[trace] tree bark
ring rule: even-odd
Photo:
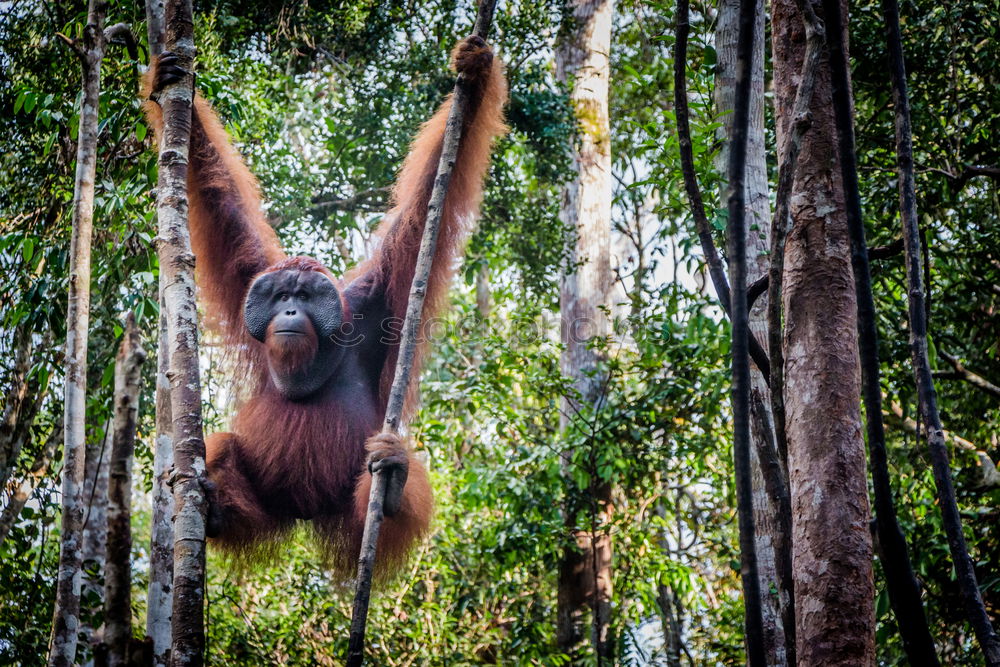
[[[134,314],[129,312],[124,335],[116,360],[114,399],[113,438],[109,465],[107,551],[105,570],[105,628],[103,640],[108,649],[108,664],[112,667],[119,667],[128,663],[128,650],[131,637],[131,576],[130,556],[132,540],[131,533],[131,487],[132,467],[137,421],[141,366],[146,357],[135,321]]]
[[[898,526],[892,494],[884,432],[876,315],[858,181],[854,135],[854,113],[842,10],[838,0],[822,3],[830,33],[828,44],[833,94],[832,99],[838,139],[838,152],[844,189],[858,317],[857,321],[863,398],[865,408],[867,439],[870,456],[875,506],[875,526],[887,589],[910,665],[938,665],[934,643],[924,618],[919,585],[913,573],[902,532]]]
[[[803,138],[797,172],[792,191],[790,213],[794,223],[787,240],[783,293],[786,328],[784,339],[787,413],[788,464],[793,511],[793,547],[797,656],[800,665],[874,665],[874,592],[865,459],[858,398],[860,391],[855,298],[843,184],[839,166],[829,58],[825,53],[820,60],[811,107],[812,125]],[[773,64],[779,151],[783,150],[794,119],[792,112],[806,48],[803,18],[795,0],[775,0],[772,5]]]
[[[751,453],[751,397],[749,343],[753,336],[750,331],[747,293],[746,242],[747,234],[744,179],[746,174],[747,140],[750,117],[751,72],[753,61],[753,35],[757,4],[751,0],[742,0],[739,10],[736,74],[733,117],[727,168],[728,189],[727,206],[727,242],[731,273],[731,360],[734,477],[737,500],[741,580],[744,594],[744,620],[747,663],[752,667],[763,667],[766,663],[763,638],[760,585],[757,564],[750,457]]]
[[[173,665],[202,665],[204,660],[205,527],[206,503],[202,482],[205,471],[205,446],[202,430],[197,315],[195,300],[194,263],[187,220],[188,204],[187,187],[188,155],[193,95],[193,74],[160,92],[159,103],[163,112],[163,128],[159,154],[158,204],[160,269],[164,274],[164,303],[168,328],[174,468],[172,479],[175,505],[171,660]],[[169,0],[165,7],[165,48],[178,55],[179,66],[192,72],[194,59],[193,24],[190,0]]]
[[[568,269],[562,280],[560,299],[562,352],[561,367],[564,376],[571,379],[574,396],[563,398],[562,429],[570,428],[573,416],[586,405],[588,410],[599,408],[605,379],[595,372],[600,364],[599,353],[587,347],[591,337],[607,335],[609,328],[605,310],[609,305],[612,281],[610,253],[612,186],[608,97],[613,0],[575,0],[569,4],[573,11],[567,31],[556,47],[556,73],[559,80],[570,86],[570,96],[577,119],[576,145],[571,155],[574,176],[563,191],[560,217],[570,231]],[[613,664],[615,645],[610,635],[611,571],[611,539],[605,527],[611,515],[611,486],[592,475],[593,487],[588,494],[570,494],[563,511],[573,543],[566,548],[559,566],[557,640],[559,648],[571,656],[576,655],[582,640],[584,609],[589,605],[592,616],[592,640],[599,664]],[[576,524],[579,512],[587,508],[591,525],[583,527]],[[570,454],[564,454],[563,467],[568,469]]]
[[[146,634],[152,643],[153,667],[167,667],[170,655],[174,534],[172,520],[174,509],[173,496],[168,484],[168,477],[173,465],[173,447],[170,387],[169,336],[165,305],[166,273],[161,270],[159,274],[158,300],[159,306],[156,386],[155,391],[155,420],[156,428],[153,467],[152,514],[150,548],[149,582],[147,596]],[[151,57],[163,52],[164,0],[147,0],[146,9],[148,42]]]
[[[174,531],[173,530],[174,500],[167,480],[173,465],[173,445],[170,395],[168,330],[163,296],[166,274],[160,273],[160,308],[155,403],[156,430],[154,451],[149,583],[147,597],[146,634],[152,641],[153,663],[155,667],[168,667],[171,641],[171,629]]]
[[[87,447],[83,493],[83,502],[85,507],[84,524],[82,534],[82,553],[83,571],[81,589],[81,605],[82,609],[80,634],[92,648],[101,644],[101,628],[90,625],[97,612],[103,607],[104,593],[103,579],[106,561],[107,509],[111,431],[111,421],[107,420],[104,425],[104,435],[99,441],[89,443]]]
[[[107,6],[106,0],[90,0],[87,21],[81,42],[70,42],[82,65],[82,102],[79,121],[76,171],[74,188],[70,270],[65,356],[64,419],[65,428],[63,457],[61,541],[52,630],[47,661],[51,667],[70,666],[75,660],[80,624],[81,546],[84,511],[82,492],[85,469],[85,458],[87,350],[90,304],[91,252],[101,67],[104,51],[103,25]]]
[[[790,515],[780,507],[781,501],[769,493],[761,465],[761,452],[768,458],[777,456],[775,432],[773,426],[767,381],[755,364],[751,370],[751,411],[752,427],[751,470],[756,552],[761,594],[764,645],[768,664],[778,666],[795,663],[789,657],[789,649],[794,654],[794,628],[787,639],[783,614],[794,619],[790,581]],[[747,283],[753,283],[767,274],[770,230],[770,208],[764,119],[765,59],[764,23],[765,13],[762,0],[756,0],[753,42],[754,60],[750,75],[750,121],[747,139],[747,160],[744,178],[745,192],[745,212],[748,228],[746,255]],[[723,145],[716,159],[716,170],[724,175],[728,159],[734,107],[738,28],[740,0],[720,0],[714,38],[717,55],[715,103],[721,126],[716,133]],[[748,313],[750,330],[758,340],[768,340],[767,299],[757,298]],[[723,181],[721,196],[724,201],[729,185]],[[783,572],[779,560],[783,556],[786,562]],[[785,473],[779,467],[775,470],[784,479]]]

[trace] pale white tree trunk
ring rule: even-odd
[[[612,188],[609,113],[610,58],[613,0],[575,0],[568,4],[572,10],[571,24],[556,49],[556,78],[570,86],[570,96],[577,120],[577,137],[571,160],[574,176],[564,189],[561,207],[561,220],[571,231],[567,274],[563,275],[560,300],[561,338],[565,348],[560,362],[563,375],[572,379],[572,386],[577,395],[564,399],[562,425],[565,430],[580,407],[598,408],[602,398],[604,379],[592,371],[601,363],[597,352],[587,347],[589,339],[610,333],[605,308],[609,307],[612,279],[610,263],[610,243]],[[567,549],[560,564],[557,640],[561,649],[572,654],[581,640],[584,610],[589,604],[592,614],[592,640],[600,662],[613,661],[613,642],[610,636],[611,568],[611,542],[607,527],[612,509],[610,484],[596,483],[587,498],[570,498],[565,509],[568,525],[576,544]],[[582,509],[591,516],[586,525],[577,526],[576,517]]]
[[[155,419],[156,427],[154,449],[149,579],[147,599],[146,634],[152,640],[153,667],[168,667],[171,641],[172,580],[173,570],[173,545],[174,537],[172,519],[174,512],[173,496],[167,482],[169,473],[173,465],[173,447],[170,397],[168,329],[164,296],[167,275],[161,270],[159,276],[159,306],[157,364],[155,396]],[[148,42],[151,58],[163,52],[164,0],[147,0],[146,9]]]
[[[168,331],[163,296],[165,273],[160,273],[160,308],[155,403],[155,415],[156,428],[154,449],[150,567],[147,601],[146,634],[153,642],[153,662],[156,667],[168,666],[171,641],[172,584],[173,572],[173,546],[174,536],[172,520],[174,512],[174,499],[168,483],[168,477],[173,464],[173,446],[170,396]]]
[[[107,533],[104,599],[105,630],[103,640],[108,650],[108,666],[119,667],[128,664],[128,653],[131,636],[131,502],[133,454],[137,423],[141,368],[146,356],[133,314],[129,312],[124,336],[116,359],[112,447],[110,451],[107,518]]]
[[[861,667],[874,664],[874,589],[865,450],[860,417],[860,377],[855,294],[843,183],[838,159],[829,58],[822,54],[810,107],[813,123],[804,136],[790,202],[793,225],[787,239],[783,297],[786,326],[784,336],[789,477],[792,500],[797,656],[800,664]],[[773,0],[772,7],[773,62],[778,146],[783,148],[793,120],[792,111],[805,52],[805,29],[796,0]]]
[[[205,453],[201,414],[201,394],[198,355],[198,322],[195,298],[194,262],[188,226],[188,205],[187,182],[189,144],[193,99],[193,76],[189,74],[161,92],[158,100],[163,112],[163,126],[159,154],[159,176],[157,194],[160,269],[164,276],[164,308],[167,320],[170,368],[169,372],[174,462],[173,495],[175,500],[171,663],[176,666],[202,664],[204,657],[205,532],[206,500],[201,481],[206,474]],[[165,48],[178,55],[178,65],[192,72],[195,54],[190,0],[169,0],[165,5]]]
[[[82,531],[85,506],[82,494],[85,466],[87,348],[90,305],[91,253],[101,65],[104,51],[103,24],[107,6],[105,0],[90,0],[87,23],[81,41],[72,44],[83,66],[82,103],[79,122],[77,160],[73,204],[72,235],[70,251],[70,273],[65,354],[64,422],[64,450],[63,454],[61,543],[52,631],[47,662],[53,667],[72,665],[75,659],[80,621]]]
[[[769,496],[762,471],[759,453],[763,448],[775,448],[775,442],[767,382],[756,365],[751,364],[751,466],[755,536],[765,648],[769,665],[787,665],[782,608],[791,602],[780,586],[776,547],[780,540],[777,535],[781,528],[775,499]],[[771,210],[770,206],[764,119],[765,91],[764,63],[765,59],[764,21],[765,11],[763,0],[757,0],[754,29],[754,56],[751,74],[750,119],[748,130],[745,181],[745,205],[747,228],[746,251],[747,281],[750,285],[767,273]],[[724,175],[727,171],[729,141],[733,120],[740,0],[719,0],[715,35],[717,56],[715,102],[721,125],[716,133],[723,146],[715,160],[717,172]],[[749,323],[751,333],[766,346],[768,332],[766,295],[761,295],[750,310]],[[727,200],[727,184],[723,182],[721,202]]]
[[[84,567],[81,586],[81,603],[82,607],[80,636],[92,647],[101,643],[101,628],[91,626],[88,616],[92,617],[103,604],[104,587],[101,580],[105,570],[106,556],[107,510],[109,471],[109,457],[111,437],[111,419],[104,423],[104,437],[99,441],[88,443],[85,466],[85,477],[83,489],[84,523],[82,534],[82,560]],[[91,665],[93,660],[84,664]]]

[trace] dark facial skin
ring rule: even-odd
[[[336,341],[336,335],[340,329],[343,310],[339,293],[329,278],[322,273],[289,269],[263,274],[253,283],[246,298],[244,309],[245,321],[249,334],[268,345],[271,377],[277,389],[289,400],[302,400],[315,393],[327,383],[339,366],[345,351]]]

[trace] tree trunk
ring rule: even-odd
[[[767,382],[757,365],[751,367],[751,408],[752,430],[751,466],[756,552],[762,602],[763,638],[768,664],[775,666],[790,664],[782,615],[790,613],[792,596],[779,573],[779,551],[790,549],[789,526],[779,507],[779,500],[769,495],[761,465],[760,452],[771,452],[770,457],[777,455]],[[745,208],[748,232],[746,254],[748,285],[767,274],[770,225],[770,207],[764,119],[765,59],[764,24],[765,12],[762,0],[757,0],[753,39],[754,61],[751,69],[750,122],[748,130],[745,178]],[[722,125],[716,132],[722,146],[715,162],[720,175],[726,172],[733,120],[740,0],[720,0],[716,26],[715,45],[718,56],[716,72],[715,106]],[[750,331],[759,340],[768,341],[767,298],[761,296],[754,303],[749,316]],[[728,188],[724,181],[721,186],[723,202]]]
[[[175,500],[171,662],[176,666],[204,664],[205,529],[206,501],[201,481],[205,468],[205,448],[202,428],[197,317],[195,298],[194,263],[187,220],[188,203],[187,192],[188,151],[193,97],[193,76],[189,75],[162,91],[159,100],[163,113],[163,129],[159,155],[158,206],[160,268],[164,275],[164,303],[168,327],[174,467],[173,494]],[[170,0],[165,7],[165,48],[178,55],[178,65],[189,71],[193,71],[194,49],[190,0]]]
[[[53,620],[48,659],[51,667],[72,665],[75,659],[78,633],[80,628],[81,546],[84,511],[82,492],[85,469],[85,425],[88,327],[90,306],[91,247],[97,150],[100,79],[104,46],[103,25],[107,5],[105,0],[90,0],[82,41],[71,43],[82,63],[82,104],[79,121],[76,172],[74,189],[69,289],[65,354],[64,419],[65,428],[63,457],[61,542]]]
[[[657,603],[661,613],[661,620],[667,667],[680,667],[681,663],[682,631],[683,627],[676,601],[676,596],[671,586],[662,580],[658,583],[657,596]],[[671,554],[671,549],[665,533],[661,532],[657,540],[661,551],[666,554]],[[656,515],[662,519],[666,520],[666,511],[663,500],[659,500],[656,506]]]
[[[168,667],[171,641],[172,578],[173,572],[173,545],[174,537],[172,519],[174,512],[173,496],[167,481],[173,464],[173,447],[170,397],[168,328],[164,298],[167,274],[161,270],[159,274],[158,299],[159,303],[157,365],[155,396],[155,415],[156,431],[154,448],[149,580],[147,599],[146,633],[152,644],[153,667]],[[164,0],[147,0],[146,7],[148,43],[151,57],[160,54],[163,49]]]
[[[83,495],[83,503],[85,508],[84,523],[82,534],[82,555],[83,569],[81,589],[81,636],[93,647],[101,644],[100,627],[93,627],[92,623],[98,611],[103,607],[104,591],[103,581],[106,559],[107,509],[111,431],[111,423],[109,419],[104,425],[104,434],[100,441],[91,443],[87,446]]]
[[[874,665],[874,591],[864,444],[861,432],[859,402],[860,386],[855,297],[843,184],[838,161],[829,58],[822,54],[811,105],[812,125],[804,137],[790,202],[793,227],[787,239],[783,294],[786,328],[784,337],[789,480],[793,507],[793,548],[796,613],[797,657],[801,665]],[[795,0],[776,0],[772,5],[773,63],[779,150],[791,128],[793,105],[805,51],[805,28]]]
[[[561,338],[565,347],[561,361],[562,374],[571,379],[575,395],[563,400],[562,429],[570,428],[571,416],[585,405],[589,411],[600,406],[604,380],[594,372],[601,362],[597,351],[587,348],[590,337],[607,335],[609,326],[605,312],[611,291],[610,244],[612,188],[608,94],[613,0],[573,0],[571,24],[556,49],[557,79],[572,86],[570,95],[577,119],[576,145],[571,157],[575,176],[564,189],[560,217],[571,233],[567,274],[563,276],[561,290]],[[612,592],[610,536],[604,528],[611,516],[611,486],[592,475],[593,487],[587,494],[570,494],[563,512],[574,543],[567,548],[560,563],[558,605],[557,642],[562,651],[575,656],[583,635],[582,626],[585,607],[589,605],[592,615],[592,642],[600,663],[612,664],[615,646],[610,635],[610,605]],[[585,527],[578,526],[577,516],[586,509],[591,523]],[[569,466],[569,454],[564,455],[564,468]]]
[[[899,22],[899,9],[895,0],[882,0],[887,29],[894,108],[900,210],[906,261],[908,308],[911,354],[921,419],[929,447],[942,518],[965,611],[988,665],[1000,665],[1000,641],[983,601],[973,562],[964,537],[961,518],[957,505],[942,420],[938,408],[928,353],[927,329],[928,324],[921,258],[921,238],[917,215],[909,104]],[[900,620],[901,630],[912,624],[911,633],[902,633],[908,649],[925,652],[933,650],[933,645],[928,647],[926,619],[910,608]],[[907,561],[907,573],[912,575]]]
[[[155,402],[156,431],[154,453],[149,585],[147,599],[146,634],[152,640],[153,664],[157,667],[166,667],[169,663],[169,654],[171,642],[171,625],[174,534],[172,520],[174,512],[174,499],[167,481],[173,464],[173,446],[170,396],[168,331],[163,296],[165,273],[160,273],[160,309]]]
[[[127,664],[129,642],[131,638],[131,571],[130,562],[131,542],[131,488],[132,466],[137,420],[141,365],[146,358],[133,314],[129,312],[124,335],[116,360],[114,398],[113,441],[109,465],[107,552],[105,572],[105,622],[104,641],[108,650],[108,665],[118,667]]]

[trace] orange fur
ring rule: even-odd
[[[231,145],[218,118],[205,100],[197,96],[193,115],[189,169],[190,225],[200,294],[210,322],[240,354],[238,381],[250,390],[233,421],[232,433],[214,434],[207,439],[208,476],[216,483],[215,501],[228,518],[215,545],[250,558],[286,535],[296,519],[312,520],[337,569],[350,574],[359,548],[371,479],[365,465],[365,441],[382,425],[398,347],[387,343],[364,356],[355,348],[345,348],[346,360],[321,392],[302,400],[288,400],[276,389],[268,373],[268,364],[300,366],[317,349],[315,334],[302,349],[270,349],[247,334],[241,311],[250,283],[263,272],[285,270],[330,272],[313,258],[286,257],[262,214],[258,184]],[[453,52],[453,65],[464,74],[473,106],[466,123],[445,206],[424,312],[425,319],[440,311],[479,203],[493,139],[506,130],[501,113],[508,94],[502,64],[487,47],[464,41]],[[393,207],[376,233],[382,241],[372,257],[354,269],[338,286],[352,282],[379,307],[382,297],[391,317],[404,316],[451,102],[450,97],[421,129],[402,168],[393,193]],[[428,527],[434,503],[425,467],[409,452],[409,474],[400,511],[385,521],[380,537],[379,568],[398,561]],[[143,107],[157,136],[163,126],[159,106],[149,101]],[[145,94],[156,77],[155,62],[146,78]],[[414,403],[412,385],[405,412],[412,413]],[[369,391],[357,391],[357,382],[365,383]],[[351,305],[342,297],[346,313]]]
[[[289,373],[293,373],[307,367],[314,358],[318,349],[318,339],[315,330],[307,319],[305,323],[307,328],[306,334],[302,336],[280,337],[274,335],[274,321],[269,325],[265,345],[269,363],[274,367],[280,368]]]
[[[489,164],[493,140],[507,131],[502,110],[507,100],[508,90],[502,61],[494,56],[484,61],[483,52],[490,53],[489,47],[466,54],[475,75],[470,84],[470,96],[475,105],[466,121],[455,167],[451,176],[423,311],[424,323],[442,311],[446,303],[448,289],[481,201],[483,179]],[[374,270],[384,282],[389,306],[394,316],[401,322],[404,318],[429,202],[440,158],[442,143],[453,99],[451,94],[429,121],[424,124],[412,145],[393,190],[393,205],[375,234],[382,242],[372,257],[354,269],[348,278]],[[394,375],[397,349],[394,347],[384,368],[380,388],[383,399],[387,400]],[[429,336],[424,335],[417,350],[411,377],[417,378]],[[407,398],[404,419],[411,417],[415,404],[415,383],[411,383]],[[457,69],[460,44],[452,53],[452,69]]]

